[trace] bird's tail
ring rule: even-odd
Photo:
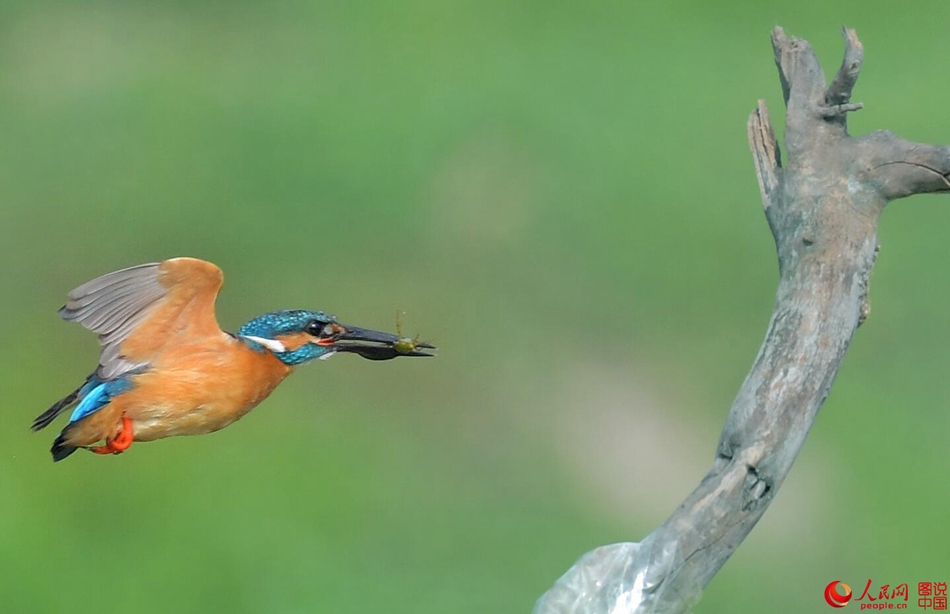
[[[85,382],[65,397],[52,405],[52,406],[35,418],[31,426],[31,431],[37,431],[46,427],[60,414],[72,406],[80,396],[84,396],[88,389],[89,384],[95,379],[95,372],[87,378]]]
[[[66,428],[63,432],[55,439],[51,448],[51,452],[54,462],[61,461],[69,456],[78,449],[77,446],[66,445],[64,435]]]

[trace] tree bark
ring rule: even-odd
[[[868,283],[878,249],[877,225],[887,202],[914,194],[950,191],[950,147],[911,143],[882,130],[860,138],[847,135],[847,114],[863,106],[850,100],[863,60],[863,48],[854,30],[844,29],[846,49],[841,67],[829,86],[810,44],[776,27],[771,38],[787,111],[785,147],[788,161],[784,166],[764,101],[760,101],[748,121],[748,133],[766,217],[776,244],[780,276],[775,305],[762,347],[736,397],[719,440],[712,469],[669,519],[641,542],[604,546],[585,555],[536,603],[535,614],[626,614],[685,612],[697,602],[702,591],[760,519],[784,481],[835,378],[854,333],[869,314]]]

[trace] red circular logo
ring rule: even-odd
[[[852,596],[852,591],[850,586],[843,582],[837,580],[828,584],[824,592],[825,599],[830,606],[837,608],[842,608],[849,602]],[[840,593],[838,587],[841,586]]]

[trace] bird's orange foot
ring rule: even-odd
[[[132,419],[127,416],[122,416],[123,426],[123,430],[113,439],[107,440],[106,445],[90,447],[89,450],[97,454],[119,454],[123,452],[131,446],[134,440],[134,436]]]

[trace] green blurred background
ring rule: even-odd
[[[782,99],[767,36],[775,23],[811,40],[829,75],[841,60],[840,24],[856,27],[866,47],[866,65],[854,97],[868,106],[850,118],[855,135],[886,127],[914,140],[949,143],[947,1],[896,2],[435,2],[127,2],[0,3],[0,306],[5,427],[0,432],[0,600],[6,613],[88,611],[111,603],[131,612],[528,613],[537,597],[583,553],[601,544],[640,539],[668,516],[710,467],[719,430],[763,336],[777,283],[775,257],[746,143],[745,121],[757,98],[767,98],[779,125]],[[892,205],[884,217],[869,320],[861,330],[794,470],[765,519],[708,588],[697,612],[823,612],[823,587],[838,578],[856,587],[949,580],[950,364],[950,201],[920,196]],[[219,320],[230,331],[259,313],[282,308],[325,309],[356,325],[393,329],[396,310],[405,310],[404,328],[441,346],[438,359],[372,363],[348,355],[304,368],[243,421],[215,435],[138,445],[120,458],[79,454],[55,466],[47,454],[54,432],[28,433],[29,420],[79,383],[97,361],[95,338],[55,316],[69,288],[112,269],[181,255],[205,258],[223,267],[228,280],[218,304]]]

